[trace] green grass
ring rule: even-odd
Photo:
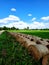
[[[9,34],[9,33],[5,31],[6,32],[3,32],[0,36],[0,65],[41,65],[41,60],[37,61],[30,55],[29,54],[27,50],[28,49],[26,49],[19,44],[21,43],[16,42],[15,38],[14,38],[10,35]]]
[[[38,36],[42,38],[46,38],[49,39],[49,30],[7,30],[10,32],[18,32],[22,33],[27,34]]]

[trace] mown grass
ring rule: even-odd
[[[7,30],[10,32],[18,32],[22,33],[27,34],[38,36],[42,38],[46,38],[49,39],[49,30]]]
[[[11,35],[10,36],[8,32],[3,32],[0,36],[0,65],[41,65],[41,60],[37,61],[34,59],[35,58],[30,55],[29,54],[27,50],[28,49],[26,49],[19,44],[21,43],[16,42],[15,37],[14,39]]]

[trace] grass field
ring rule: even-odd
[[[10,36],[8,32],[3,32],[0,36],[0,65],[41,65],[41,60],[37,61],[34,59],[35,58],[30,55],[29,54],[27,50],[28,49],[26,49],[19,44],[21,43],[16,42],[15,37],[14,39],[11,35]]]
[[[49,30],[7,30],[10,32],[18,32],[28,34],[38,36],[42,38],[46,38],[49,39]]]

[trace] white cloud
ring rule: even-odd
[[[32,16],[32,14],[28,14],[28,16]]]
[[[40,29],[45,27],[44,23],[35,21],[30,24],[29,25],[30,29]]]
[[[13,22],[2,26],[13,27],[13,26],[20,29],[28,28],[27,27],[28,25],[30,29],[36,29],[47,28],[45,26],[47,25],[41,22],[40,24],[40,22],[36,22],[36,21],[32,23],[29,23],[31,24],[21,21],[17,22]]]
[[[26,28],[28,24],[22,21],[18,21],[20,22],[17,22],[13,23],[15,22],[8,24],[10,25],[5,25],[8,27],[13,27],[13,26],[17,28],[22,29]]]
[[[11,8],[11,11],[16,11],[16,8]]]
[[[42,20],[48,21],[49,20],[49,16],[45,17],[41,17]]]
[[[25,22],[19,19],[21,18],[18,17],[13,15],[9,15],[9,16],[3,19],[0,19],[0,25],[1,27],[5,26],[9,27],[13,27],[13,26],[20,29],[27,28],[28,25],[30,29],[40,29],[43,28],[41,29],[45,28],[49,28],[49,22],[41,22],[35,21],[35,18],[34,21],[31,23]],[[1,24],[2,24],[2,25],[1,26]]]
[[[49,28],[49,22],[46,22],[45,24],[45,28]]]
[[[13,15],[9,15],[8,19],[11,20],[15,20],[19,21],[21,19],[18,17]]]
[[[6,23],[14,21],[14,22],[17,21],[15,22],[20,21],[20,18],[16,16],[12,15],[9,15],[8,17],[1,19],[0,18],[0,23]]]
[[[35,16],[33,19],[32,17],[32,21],[35,21],[36,20]]]
[[[9,15],[8,17],[1,19],[0,20],[0,26],[3,27],[4,26],[11,27],[15,26],[17,28],[22,29],[27,27],[27,23],[26,23],[22,21],[21,21],[19,17],[13,15]],[[1,26],[1,24],[2,24],[2,25]]]

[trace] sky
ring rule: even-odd
[[[13,26],[17,28],[22,29],[29,27],[31,29],[35,29],[39,28],[37,29],[49,28],[49,0],[0,0],[0,27],[6,26],[7,27],[13,27]]]

